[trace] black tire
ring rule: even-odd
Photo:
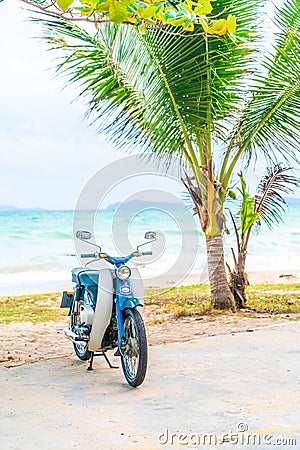
[[[88,350],[88,343],[84,344],[78,343],[79,344],[73,343],[74,350],[77,356],[80,360],[85,361],[89,360],[91,358],[92,352]],[[79,319],[80,315],[79,314],[80,302],[81,301],[77,302],[74,301],[72,306],[71,313],[71,330],[74,331],[74,326],[75,328],[78,324]]]
[[[134,309],[128,309],[124,311],[123,316],[125,336],[125,349],[122,353],[121,358],[122,367],[124,375],[127,381],[132,387],[136,387],[142,384],[146,375],[148,354],[146,333],[142,317],[138,311]]]

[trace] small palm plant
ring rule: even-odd
[[[238,308],[244,308],[247,299],[246,292],[246,287],[249,283],[247,275],[245,271],[245,266],[250,237],[254,227],[265,223],[270,230],[284,220],[284,215],[286,211],[287,203],[283,195],[288,195],[293,193],[293,186],[300,186],[300,179],[289,173],[292,167],[284,167],[281,163],[267,169],[267,174],[261,179],[257,188],[257,192],[254,197],[249,194],[244,176],[240,174],[240,179],[241,187],[239,191],[241,195],[241,202],[238,217],[234,217],[231,211],[229,211],[233,224],[236,240],[236,253],[232,247],[234,267],[230,272],[230,285]]]

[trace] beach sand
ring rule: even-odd
[[[220,316],[212,321],[210,317],[184,318],[177,319],[166,315],[158,317],[145,309],[144,316],[150,345],[155,345],[181,341],[187,341],[198,336],[205,336],[225,334],[251,330],[258,327],[268,326],[275,323],[285,322],[293,319],[297,319],[297,315],[281,314],[276,315],[248,313],[246,318],[242,313]],[[34,324],[29,322],[20,323],[0,324],[0,340],[4,343],[0,352],[0,365],[7,367],[12,367],[42,360],[70,357],[74,354],[72,347],[72,343],[65,338],[63,330],[69,324],[67,315],[64,322],[51,322]],[[248,276],[251,284],[270,284],[295,283],[300,282],[300,269],[290,271],[278,271],[250,272]],[[185,285],[199,284],[199,276],[195,274],[190,274],[179,283]],[[172,287],[175,283],[176,277],[161,278],[160,287]],[[68,289],[72,284],[52,286],[48,292]],[[35,286],[35,293],[47,292],[42,286]],[[202,276],[200,282],[207,282],[206,278]]]
[[[239,313],[225,315],[215,318],[205,316],[182,318],[169,317],[165,314],[158,317],[146,310],[143,314],[147,332],[148,342],[150,346],[175,342],[186,342],[201,337],[224,335],[232,333],[249,332],[259,328],[287,322],[298,318],[297,314],[277,314],[279,315],[248,313],[247,316]],[[68,326],[68,317],[66,316],[65,321],[59,322],[33,323],[29,322],[4,324],[0,324],[0,339],[3,344],[0,350],[0,366],[8,368],[45,360],[59,359],[64,357],[76,359],[71,342],[65,338],[63,329]],[[114,354],[109,351],[109,355]]]
[[[71,274],[61,274],[55,279],[45,281],[33,280],[22,280],[17,272],[12,279],[11,277],[9,282],[0,282],[0,296],[7,295],[11,296],[16,295],[34,294],[58,292],[66,290],[72,290],[73,284],[71,281]],[[183,286],[202,284],[208,284],[208,276],[205,272],[200,274],[195,273],[191,273],[185,276],[184,274],[164,274],[160,276],[147,278],[141,273],[145,288],[150,287],[170,288],[176,286],[185,285]],[[300,270],[296,269],[292,270],[284,270],[248,272],[250,284],[260,284],[295,283],[300,282]]]
[[[300,270],[295,270],[289,271],[284,270],[280,271],[275,271],[253,272],[248,272],[248,276],[250,284],[261,284],[266,283],[268,284],[287,283],[291,282],[295,283],[300,282]]]
[[[250,284],[261,284],[296,283],[300,282],[300,270],[295,269],[295,270],[262,271],[252,272],[248,272],[248,277]],[[205,272],[200,275],[196,274],[189,274],[185,277],[181,275],[175,275],[166,277],[165,275],[156,278],[157,283],[154,284],[148,283],[147,278],[144,282],[145,287],[169,287],[182,285],[186,286],[190,285],[203,284],[208,283],[208,276]]]

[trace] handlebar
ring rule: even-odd
[[[81,258],[95,258],[96,253],[95,255],[95,253],[90,253],[92,254],[81,254]]]
[[[111,261],[106,258],[110,258],[107,253],[100,253],[97,252],[93,253],[85,253],[81,254],[81,258],[93,258],[98,259],[102,258],[106,259],[110,262],[113,262],[114,259],[112,258],[111,257],[112,261]],[[131,259],[134,256],[150,256],[154,253],[151,251],[146,251],[144,252],[135,252],[127,257],[125,258],[129,258],[127,260]]]

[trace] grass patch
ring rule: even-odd
[[[212,308],[210,302],[210,294],[209,285],[184,286],[163,291],[152,289],[149,293],[146,304],[153,308],[153,312],[162,313],[168,313],[177,317],[207,315],[214,316],[230,314],[232,312],[217,311]],[[270,284],[250,285],[247,291],[248,297],[247,308],[242,312],[250,312],[276,314],[296,314],[300,313],[300,283],[290,283],[288,284]]]
[[[16,296],[8,296],[0,297],[0,323],[21,322],[46,322],[51,320],[58,321],[67,316],[67,309],[60,309],[61,293],[54,293],[52,294],[39,294]]]
[[[248,298],[247,307],[261,313],[270,313],[274,314],[291,313],[300,313],[300,283],[294,283],[292,284],[281,284],[269,285],[267,284],[250,286],[248,293]]]
[[[209,285],[193,285],[191,286],[183,286],[164,290],[160,289],[153,289],[146,291],[146,306],[150,308],[154,313],[171,314],[177,317],[200,315],[206,315],[212,313],[212,308],[210,302]]]
[[[194,285],[192,286],[184,286],[166,290],[158,289],[147,289],[145,305],[148,312],[154,316],[154,320],[163,321],[163,315],[170,315],[176,317],[203,316],[209,316],[211,321],[220,316],[232,315],[232,312],[217,311],[213,310],[210,304],[209,285]],[[21,322],[41,322],[66,320],[68,309],[60,309],[61,293],[56,293],[52,294],[40,294],[16,296],[9,296],[0,297],[0,323]],[[246,315],[249,312],[273,314],[275,316],[279,314],[300,314],[300,283],[290,283],[288,284],[271,284],[251,285],[248,290],[248,300],[246,310],[243,310]]]

